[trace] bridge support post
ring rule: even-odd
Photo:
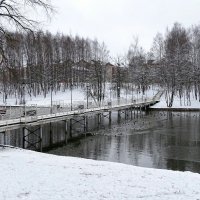
[[[2,132],[0,132],[1,135],[2,133],[3,137],[3,145],[6,145],[6,131]]]
[[[98,129],[100,129],[101,121],[101,113],[98,113],[97,116]]]
[[[131,112],[131,121],[133,118],[133,111],[132,113],[133,109],[132,106],[130,110]]]
[[[83,124],[84,132],[85,134],[87,130],[86,125],[86,116],[84,116],[83,119]]]
[[[50,141],[49,139],[50,147],[53,145],[53,133],[52,126],[52,122],[50,122],[50,139],[49,137]]]
[[[121,119],[121,112],[122,111],[118,110],[118,123],[120,123]]]
[[[3,134],[3,140],[5,146],[6,144],[6,131],[4,131]]]
[[[67,144],[68,134],[68,121],[67,120],[63,121],[65,122],[65,144]]]
[[[22,148],[25,149],[26,149],[26,145],[27,147],[26,143],[27,131],[26,127],[23,127],[23,135]]]
[[[38,126],[34,129],[33,129],[34,127],[29,126],[29,127],[27,126],[23,127],[23,141],[22,145],[24,149],[41,150],[42,140],[42,130],[41,126],[42,125]]]
[[[112,113],[113,112],[109,111],[109,125],[111,125],[112,120],[111,116],[112,118]]]
[[[43,141],[43,127],[44,126],[40,125],[40,152],[42,152],[43,148],[43,144],[42,139]]]
[[[129,111],[128,107],[125,111],[125,119],[127,120],[129,117]]]
[[[69,131],[69,135],[71,139],[72,137],[72,131],[73,127],[71,126],[73,126],[72,121],[72,119],[70,119]]]
[[[145,105],[143,108],[141,105],[141,111],[140,109],[141,117],[141,118],[145,117],[143,116],[144,112],[142,111],[145,111]]]
[[[88,116],[85,116],[85,132],[88,132]]]

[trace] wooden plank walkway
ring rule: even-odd
[[[149,99],[140,100],[136,102],[132,102],[114,105],[111,104],[111,106],[107,105],[108,106],[102,106],[94,108],[76,110],[72,111],[64,112],[59,112],[52,114],[46,114],[37,116],[33,116],[21,117],[15,119],[1,120],[0,121],[0,132],[4,132],[4,131],[16,129],[23,127],[26,125],[33,125],[31,126],[45,124],[47,123],[60,121],[69,119],[75,117],[73,116],[82,115],[86,115],[90,113],[107,112],[116,110],[120,110],[130,108],[137,108],[148,107],[155,104],[159,102],[160,97],[162,94],[162,92],[158,92],[153,98]]]

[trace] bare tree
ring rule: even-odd
[[[165,76],[167,77],[167,92],[168,92],[166,96],[167,98],[167,103],[169,107],[171,107],[173,103],[174,96],[177,90],[178,92],[179,90],[179,94],[182,95],[183,87],[184,84],[186,87],[190,87],[190,61],[189,63],[190,57],[190,48],[191,48],[189,36],[185,28],[180,25],[181,24],[175,23],[171,31],[168,32],[166,37],[165,44],[165,67],[167,68]]]
[[[192,70],[193,74],[192,78],[194,82],[194,92],[196,100],[198,97],[200,102],[200,25],[197,26],[193,26],[190,31],[191,45],[191,54]]]
[[[48,16],[53,10],[53,8],[48,0],[17,0],[19,1],[11,0],[1,0],[0,3],[0,11],[1,25],[0,30],[4,35],[7,30],[7,28],[5,28],[5,22],[6,24],[8,23],[16,28],[22,29],[25,30],[32,30],[33,26],[34,28],[38,23],[39,22],[29,17],[24,11],[28,9],[30,13],[30,8],[32,12],[39,8],[42,8]]]
[[[37,26],[39,22],[30,17],[32,15],[24,14],[28,12],[26,11],[36,12],[37,9],[43,9],[48,17],[53,10],[53,8],[48,0],[0,0],[0,49],[0,53],[2,57],[2,61],[6,61],[6,57],[4,53],[4,44],[5,38],[9,38],[11,37],[8,31],[10,31],[7,29],[11,29],[13,31],[17,30],[28,31],[33,31]]]
[[[153,55],[153,57],[156,61],[161,62],[162,59],[164,55],[164,39],[161,33],[157,33],[153,41],[153,45],[151,49],[151,51]]]

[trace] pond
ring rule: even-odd
[[[122,120],[120,123],[112,122],[112,126],[106,126],[101,130],[93,132],[93,136],[82,138],[69,143],[65,146],[54,149],[48,152],[49,153],[58,155],[79,157],[84,158],[107,161],[123,163],[137,166],[154,168],[178,170],[183,171],[190,171],[200,173],[200,112],[183,112],[151,111],[142,116],[136,117],[131,120]]]

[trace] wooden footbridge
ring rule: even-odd
[[[50,114],[45,114],[41,113],[33,116],[17,116],[11,119],[4,119],[6,118],[0,120],[0,144],[17,146],[25,148],[41,150],[42,152],[42,148],[47,146],[51,147],[54,143],[66,142],[68,138],[72,137],[74,133],[73,127],[78,124],[83,126],[83,132],[88,132],[88,116],[93,115],[97,115],[97,124],[99,125],[104,117],[106,117],[111,125],[112,117],[112,112],[117,112],[119,121],[122,115],[126,118],[136,112],[148,109],[151,106],[159,102],[160,97],[162,94],[162,92],[158,92],[154,97],[150,98],[146,98],[138,100],[121,101],[109,102],[106,106],[106,104],[96,107],[84,109],[79,109],[71,111],[62,111],[66,109],[61,109],[54,113]],[[59,123],[63,123],[62,126],[63,132],[62,136],[58,136],[57,132],[57,136],[62,138],[55,142],[55,132],[52,124],[56,124]],[[58,127],[58,132],[61,131]]]

